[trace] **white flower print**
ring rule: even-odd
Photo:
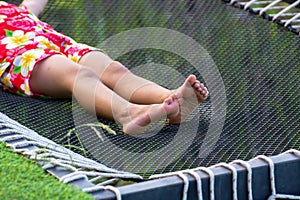
[[[8,49],[12,49],[17,47],[27,45],[33,43],[32,39],[35,37],[35,33],[33,32],[27,32],[25,35],[23,30],[17,30],[13,32],[11,37],[7,37],[1,40],[2,45],[3,44],[6,44],[6,48]]]
[[[16,57],[13,63],[15,67],[16,66],[20,66],[21,68],[21,75],[25,77],[29,74],[27,73],[32,70],[36,62],[36,59],[40,57],[45,53],[44,50],[40,49],[34,49],[27,51],[21,55]]]

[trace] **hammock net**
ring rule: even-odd
[[[139,75],[171,89],[178,87],[189,74],[194,74],[209,88],[210,96],[206,102],[199,105],[181,125],[165,125],[160,121],[143,134],[135,136],[124,135],[117,123],[87,114],[73,99],[31,99],[18,96],[1,90],[0,105],[1,112],[45,137],[72,150],[112,168],[135,173],[145,177],[159,173],[163,173],[204,166],[210,166],[220,162],[228,162],[238,159],[248,160],[258,155],[275,155],[290,149],[300,149],[299,123],[300,125],[299,98],[300,61],[299,52],[300,41],[298,36],[275,23],[270,22],[254,14],[233,7],[219,0],[201,1],[178,1],[166,0],[154,1],[150,0],[140,1],[136,0],[128,1],[115,0],[107,1],[67,1],[53,0],[40,18],[51,24],[56,30],[64,33],[81,42],[104,49],[107,53]],[[17,4],[21,1],[7,1]]]

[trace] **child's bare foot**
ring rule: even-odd
[[[181,111],[178,115],[169,117],[169,123],[173,124],[177,124],[182,122],[198,105],[206,100],[209,93],[206,87],[201,83],[197,80],[195,75],[190,75],[185,81],[183,85],[176,90],[175,89],[175,94],[176,92],[178,98],[182,98],[183,103],[180,107]]]
[[[166,119],[171,116],[175,116],[179,115],[180,109],[180,101],[178,101],[177,96],[173,94],[169,96],[169,97],[165,99],[163,103],[159,104],[145,105],[130,104],[129,107],[120,113],[118,121],[122,124],[124,133],[131,135],[132,134],[142,133],[148,126],[149,125],[154,122],[165,118]]]

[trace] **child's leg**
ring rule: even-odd
[[[93,51],[83,56],[81,60],[80,59],[80,64],[91,67],[98,73],[100,78],[102,82],[121,96],[126,99],[131,101],[131,102],[144,104],[159,103],[163,102],[165,98],[175,92],[162,87],[157,84],[145,79],[135,75],[128,70],[125,66],[118,62],[114,61],[106,55],[97,51]],[[206,88],[195,78],[186,79],[190,85],[194,84],[193,87],[197,93],[198,90],[200,95],[196,94],[198,99],[199,95],[199,103],[203,101],[206,97],[208,93]],[[188,84],[183,84],[183,86],[188,86]]]
[[[93,51],[83,56],[79,63],[85,66],[89,66],[97,72],[102,82],[108,87],[124,98],[134,103],[143,104],[162,103],[165,98],[169,97],[173,92],[141,77],[137,76],[128,70],[125,66],[118,62],[114,61],[106,55],[97,51]]]
[[[122,98],[116,94],[102,83],[95,71],[89,68],[82,66],[71,61],[65,57],[60,55],[54,55],[40,62],[34,69],[31,76],[30,83],[31,89],[35,92],[55,97],[69,97],[73,94],[80,104],[86,109],[91,111],[95,110],[98,115],[108,118],[114,119],[122,124],[125,133],[131,134],[141,132],[150,123],[168,116],[177,115],[179,109],[179,105],[175,95],[171,95],[160,104],[142,105],[133,104]],[[95,103],[91,103],[94,99]]]
[[[94,51],[83,56],[80,62],[85,66],[89,66],[94,69],[98,73],[100,78],[102,82],[121,96],[126,99],[132,102],[140,104],[144,104],[161,103],[168,97],[172,94],[176,94],[178,98],[183,98],[183,104],[181,109],[182,113],[178,116],[174,117],[169,121],[172,123],[178,123],[188,115],[198,104],[202,102],[206,99],[208,95],[208,91],[206,87],[198,81],[194,75],[189,76],[186,80],[182,86],[177,89],[172,91],[162,87],[150,81],[137,76],[132,73],[124,66],[120,62],[115,62],[110,58],[102,53],[100,52]]]

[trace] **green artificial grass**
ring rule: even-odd
[[[78,199],[82,200],[89,199],[93,199],[91,195],[85,193],[78,189],[73,186],[59,182],[56,178],[45,172],[36,162],[14,152],[10,149],[6,147],[4,143],[0,143],[0,194],[1,200],[16,200],[23,199],[21,200],[32,199],[49,199],[53,200],[70,199]]]

